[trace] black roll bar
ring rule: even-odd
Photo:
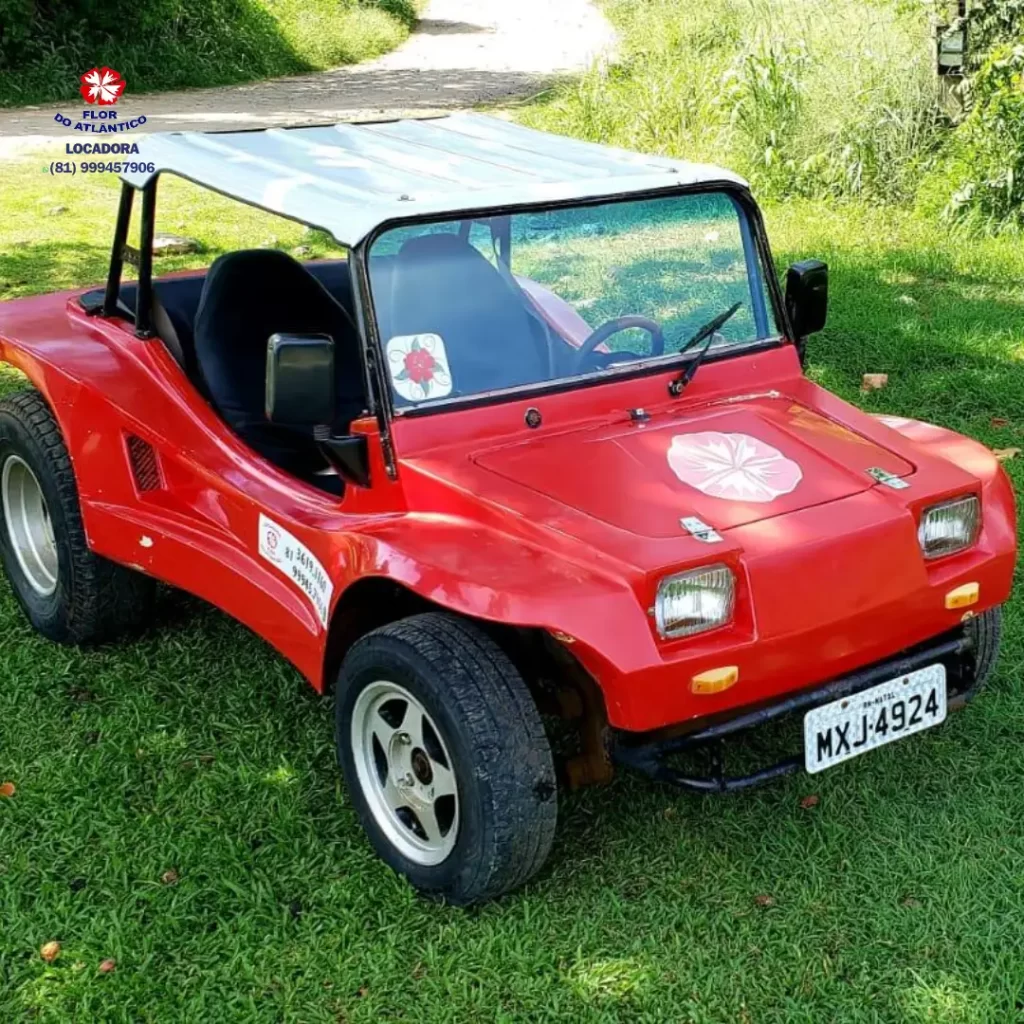
[[[116,314],[124,257],[124,249],[126,244],[135,190],[131,185],[124,183],[121,191],[110,263],[102,308],[102,315],[109,318]]]
[[[153,243],[155,219],[156,179],[154,176],[142,190],[142,215],[139,252],[139,277],[137,289],[136,318],[136,337],[144,339],[153,337],[152,321],[152,277]]]

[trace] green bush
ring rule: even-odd
[[[1012,45],[1024,39],[1024,0],[985,0],[981,4],[972,5],[970,13],[970,53],[972,62],[976,67],[982,65],[989,54],[1004,43]]]
[[[946,203],[941,212],[947,219],[993,231],[1020,229],[1024,226],[1024,48],[1023,44],[996,48],[971,81],[971,107],[967,116],[954,132],[947,160],[925,190],[925,196],[945,193]]]
[[[0,0],[0,106],[75,98],[79,75],[92,66],[106,64],[120,71],[133,92],[234,83],[351,63],[390,50],[406,36],[417,15],[413,0],[145,0],[132,5],[112,5],[106,0]]]
[[[596,67],[578,83],[555,91],[548,102],[525,114],[529,121],[589,138],[728,165],[745,174],[762,194],[864,196],[889,200],[907,200],[940,147],[945,126],[934,84],[934,40],[922,6],[906,8],[887,0],[720,0],[697,5],[687,0],[607,0],[605,8],[624,36],[621,51],[613,65]]]

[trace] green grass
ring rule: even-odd
[[[181,594],[165,596],[151,630],[132,642],[91,651],[57,649],[33,635],[0,582],[0,778],[18,786],[14,799],[0,800],[0,1021],[398,1021],[901,1022],[1005,1022],[1024,1017],[1024,593],[1008,605],[1003,659],[987,692],[943,727],[828,772],[730,798],[687,797],[624,774],[608,788],[562,796],[560,832],[548,867],[525,891],[469,913],[420,901],[372,855],[338,779],[331,743],[331,704],[243,628]],[[993,447],[1024,446],[1024,251],[1009,240],[973,240],[946,235],[908,213],[798,201],[765,210],[778,262],[819,254],[832,267],[832,314],[828,330],[810,344],[810,374],[867,409],[920,417],[970,433]],[[5,166],[5,217],[0,226],[0,299],[102,278],[116,197],[113,184],[82,179],[60,186],[30,160]],[[327,251],[320,237],[178,185],[161,193],[161,228],[196,234],[207,247],[202,264],[226,248],[269,241]],[[863,397],[857,389],[863,372],[889,372],[889,387]],[[52,938],[63,943],[60,958],[48,966],[37,951]],[[1024,486],[1024,457],[1007,463],[1019,494]],[[100,976],[97,965],[112,956],[115,972]]]
[[[0,246],[0,300],[105,280],[120,182],[114,175],[104,174],[69,178],[49,175],[49,161],[58,155],[57,149],[3,164],[4,182],[9,186],[4,195],[4,216]],[[207,266],[221,253],[253,245],[289,249],[303,247],[309,250],[306,259],[340,252],[328,237],[281,218],[255,210],[170,176],[161,182],[156,230],[194,237],[202,246],[201,253],[157,258],[156,274],[184,268]],[[136,234],[139,217],[132,218]]]
[[[330,68],[365,60],[393,49],[407,37],[423,0],[152,0],[136,7],[93,10],[85,17],[74,5],[20,26],[21,36],[0,33],[0,107],[78,99],[79,76],[91,67],[105,64],[122,72],[131,94],[236,83]],[[0,16],[4,15],[5,3],[19,5],[19,0],[0,0]]]

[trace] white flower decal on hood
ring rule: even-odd
[[[745,502],[768,502],[795,489],[802,478],[802,472],[798,464],[767,443],[749,435],[709,431],[674,436],[667,454],[669,466],[681,481],[712,497]]]

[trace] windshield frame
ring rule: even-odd
[[[457,209],[446,213],[395,218],[382,223],[352,250],[351,256],[356,274],[367,361],[376,384],[380,409],[387,419],[414,417],[545,395],[649,375],[688,364],[698,355],[695,351],[666,353],[578,375],[497,389],[488,392],[426,400],[396,409],[384,365],[383,352],[369,269],[370,252],[381,235],[396,228],[570,208],[575,209],[685,195],[723,192],[736,204],[752,293],[761,298],[768,323],[769,336],[708,351],[702,362],[710,363],[791,343],[789,325],[784,302],[761,213],[749,189],[730,180],[714,179],[693,184],[553,202]],[[751,257],[759,261],[756,269],[751,267]]]

